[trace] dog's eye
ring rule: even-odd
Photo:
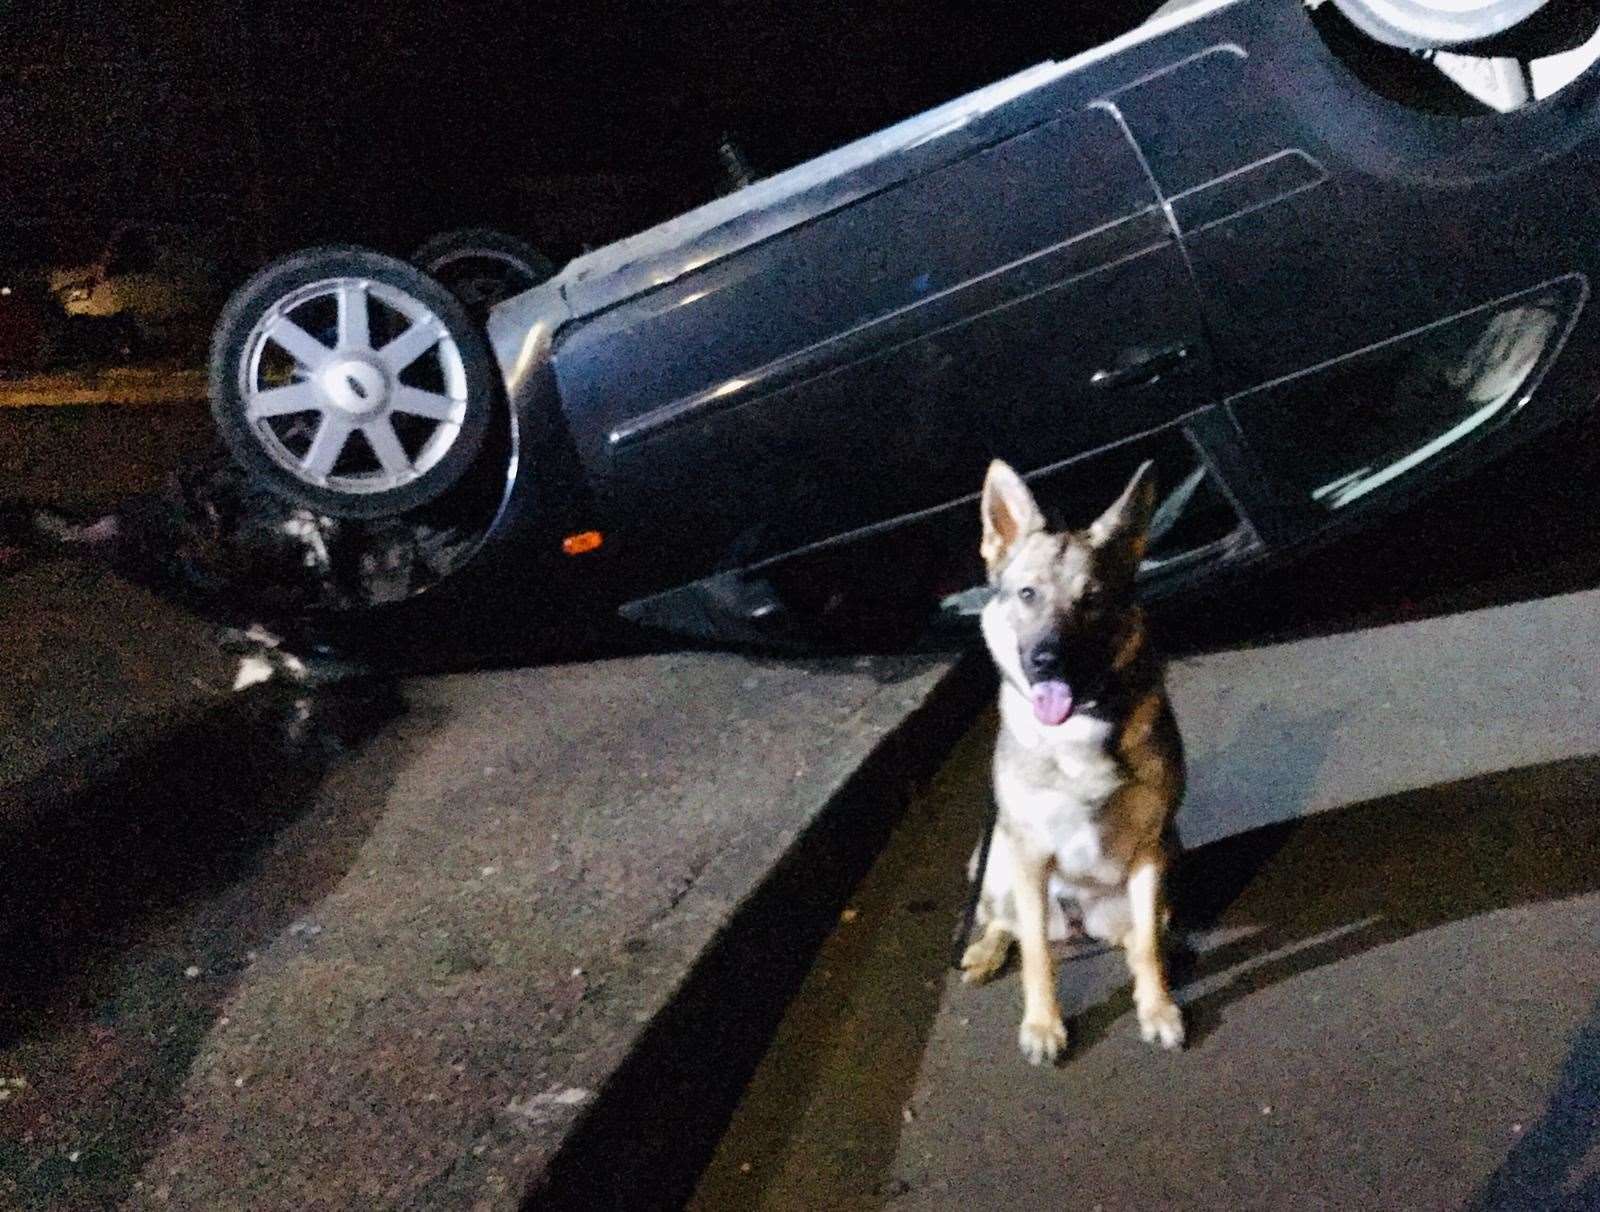
[[[1037,598],[1037,590],[1030,586],[1025,586],[1018,589],[1017,594],[1019,600],[1025,603],[1031,603]]]

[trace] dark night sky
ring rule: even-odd
[[[1072,54],[1133,26],[1159,2],[1041,6],[978,0],[879,0],[807,5],[766,0],[551,0],[537,4],[499,0],[295,0],[154,4],[144,0],[0,0],[0,164],[0,198],[15,215],[91,215],[100,225],[130,211],[204,209],[203,196],[240,211],[257,180],[273,243],[339,238],[399,244],[446,225],[491,221],[554,241],[605,240],[694,204],[718,188],[717,137],[731,131],[759,172],[772,172],[1040,60]],[[540,181],[577,175],[609,177],[611,206],[587,206]],[[566,223],[540,223],[550,210],[590,211],[592,232]]]

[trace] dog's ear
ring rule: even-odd
[[[1104,547],[1114,543],[1127,544],[1129,558],[1135,562],[1142,559],[1146,546],[1147,532],[1155,503],[1154,461],[1146,460],[1136,471],[1121,495],[1088,529],[1089,542],[1096,547]]]
[[[1045,521],[1030,490],[1016,471],[1003,461],[993,460],[988,468],[981,496],[981,510],[983,531],[980,552],[991,574],[1003,564],[1016,542],[1030,533],[1044,529]]]

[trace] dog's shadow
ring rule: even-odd
[[[1562,899],[1600,889],[1600,817],[1593,808],[1600,791],[1600,757],[1585,757],[1475,777],[1257,829],[1201,847],[1186,856],[1173,885],[1176,925],[1169,969],[1187,1021],[1190,1047],[1201,1047],[1232,1005],[1279,982],[1428,930],[1512,906]],[[1132,1007],[1126,985],[1076,1018],[1076,1051],[1094,1046]]]

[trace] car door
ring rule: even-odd
[[[974,493],[991,456],[1034,472],[1172,421],[1208,402],[1214,386],[1196,304],[1180,250],[1159,199],[1115,114],[1089,98],[1065,104],[1045,120],[949,164],[875,192],[687,274],[582,325],[554,354],[563,399],[594,436],[583,450],[601,501],[627,539],[651,545],[654,572],[663,580],[713,555],[718,567],[732,567],[925,510]]]

